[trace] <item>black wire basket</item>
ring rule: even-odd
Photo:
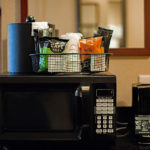
[[[109,56],[112,54],[108,53],[68,53],[54,53],[52,54],[30,54],[31,60],[32,58],[32,63],[33,71],[36,72],[59,73],[66,73],[85,72],[105,72],[109,70]]]

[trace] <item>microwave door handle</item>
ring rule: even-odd
[[[78,102],[78,106],[76,107],[80,108],[78,110],[78,116],[80,124],[83,128],[88,127],[89,123],[88,119],[89,119],[88,113],[89,114],[88,110],[89,106],[88,104],[89,102],[90,86],[82,86],[78,88],[77,87],[76,94],[77,98],[78,96],[77,100]]]
[[[77,88],[75,92],[75,102],[76,100],[75,105],[76,103],[75,107],[76,105],[76,110],[77,124],[80,126],[82,126],[82,105],[83,107],[82,100],[82,96],[81,89],[79,88]]]
[[[81,139],[82,137],[82,135],[85,139],[88,135],[87,134],[89,131],[89,105],[90,86],[82,86],[78,88],[77,89],[75,93],[76,99],[77,106],[76,104],[77,110],[76,108],[77,114],[76,112],[77,116],[77,117],[79,128],[78,138]]]
[[[89,105],[90,99],[90,85],[85,85],[87,86],[81,86],[82,96],[82,105],[83,103],[82,108],[83,112],[82,113],[83,128],[88,128],[89,126],[89,125],[90,111],[89,113],[90,109],[90,103]]]

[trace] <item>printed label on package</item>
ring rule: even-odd
[[[135,134],[142,134],[149,135],[150,133],[150,115],[136,115],[135,118]]]

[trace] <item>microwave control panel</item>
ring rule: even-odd
[[[95,131],[96,135],[102,135],[107,134],[114,135],[115,133],[115,106],[116,104],[114,96],[114,90],[112,89],[96,89],[96,96],[94,110]]]

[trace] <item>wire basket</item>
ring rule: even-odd
[[[112,54],[108,53],[101,53],[103,54],[97,53],[90,53],[92,54],[86,53],[88,54],[82,53],[59,53],[57,54],[30,54],[30,55],[32,59],[32,64],[33,70],[34,72],[38,72],[57,73],[64,73],[87,72],[103,72],[108,71],[109,67],[109,56]]]

